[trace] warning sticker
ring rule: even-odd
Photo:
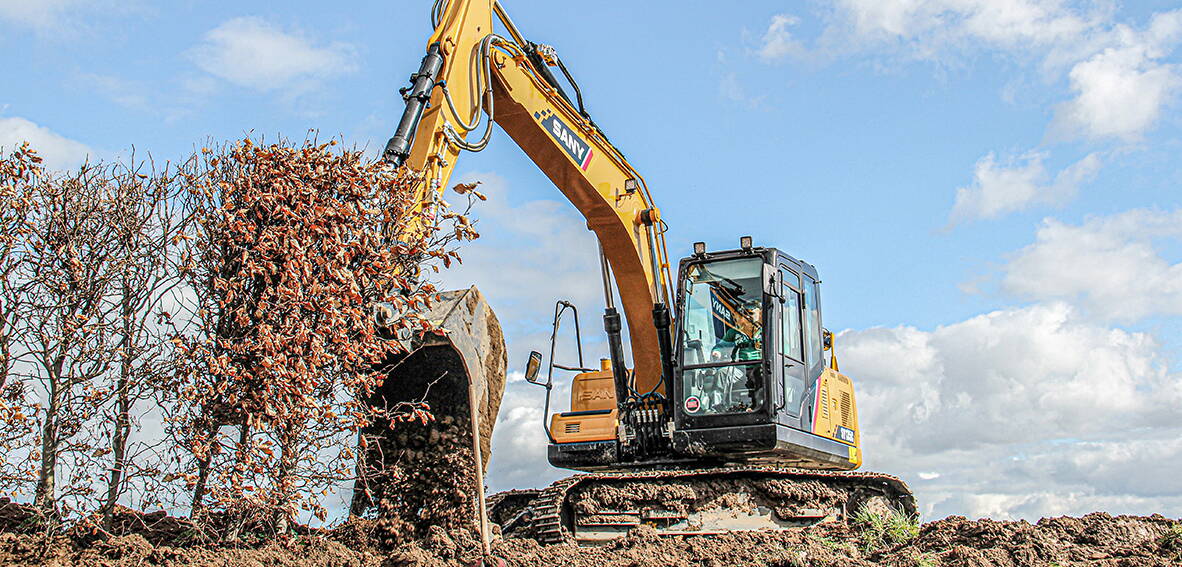
[[[699,398],[695,396],[691,396],[685,399],[684,406],[685,410],[689,413],[697,413],[701,408],[701,402]]]

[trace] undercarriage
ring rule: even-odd
[[[850,518],[864,508],[876,512],[894,511],[913,517],[917,512],[914,497],[904,482],[890,475],[858,472],[834,472],[752,465],[698,469],[587,473],[564,478],[544,490],[503,492],[489,498],[490,519],[500,525],[506,537],[530,537],[544,543],[575,543],[591,546],[618,538],[639,525],[650,525],[663,535],[708,535],[731,531],[788,529]]]

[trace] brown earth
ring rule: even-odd
[[[870,550],[861,527],[835,523],[780,532],[738,532],[721,536],[661,537],[648,527],[636,528],[625,538],[597,548],[578,548],[566,545],[541,545],[532,540],[512,539],[495,541],[494,553],[513,567],[566,565],[574,567],[743,566],[795,567],[800,566],[906,567],[917,566],[969,567],[1053,566],[1134,567],[1182,565],[1182,530],[1179,523],[1160,516],[1138,517],[1093,513],[1081,518],[1065,517],[1045,519],[1033,524],[1023,521],[1004,522],[953,517],[925,524],[916,537],[905,543]],[[476,536],[464,531],[448,532],[436,525],[426,529],[424,537],[383,550],[373,521],[361,521],[318,534],[273,537],[252,545],[154,545],[141,534],[100,537],[61,536],[48,538],[32,534],[0,533],[0,565],[96,566],[113,567],[195,565],[390,567],[423,567],[471,565],[478,559]]]

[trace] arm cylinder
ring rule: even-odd
[[[427,105],[443,64],[443,60],[438,42],[429,47],[418,72],[412,76],[412,86],[405,96],[406,107],[393,137],[389,140],[383,153],[383,158],[389,163],[397,167],[403,164],[409,156],[415,133]]]

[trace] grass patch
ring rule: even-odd
[[[921,553],[913,558],[916,567],[937,567],[939,564],[938,558],[934,555],[929,553]]]
[[[851,554],[856,550],[855,546],[848,542],[838,540],[833,538],[812,533],[809,533],[807,537],[812,540],[820,544],[832,552],[838,552],[847,554]]]
[[[859,530],[867,552],[907,542],[916,537],[919,532],[919,525],[918,518],[910,517],[903,513],[895,510],[883,511],[874,511],[864,508],[852,517],[854,524]]]

